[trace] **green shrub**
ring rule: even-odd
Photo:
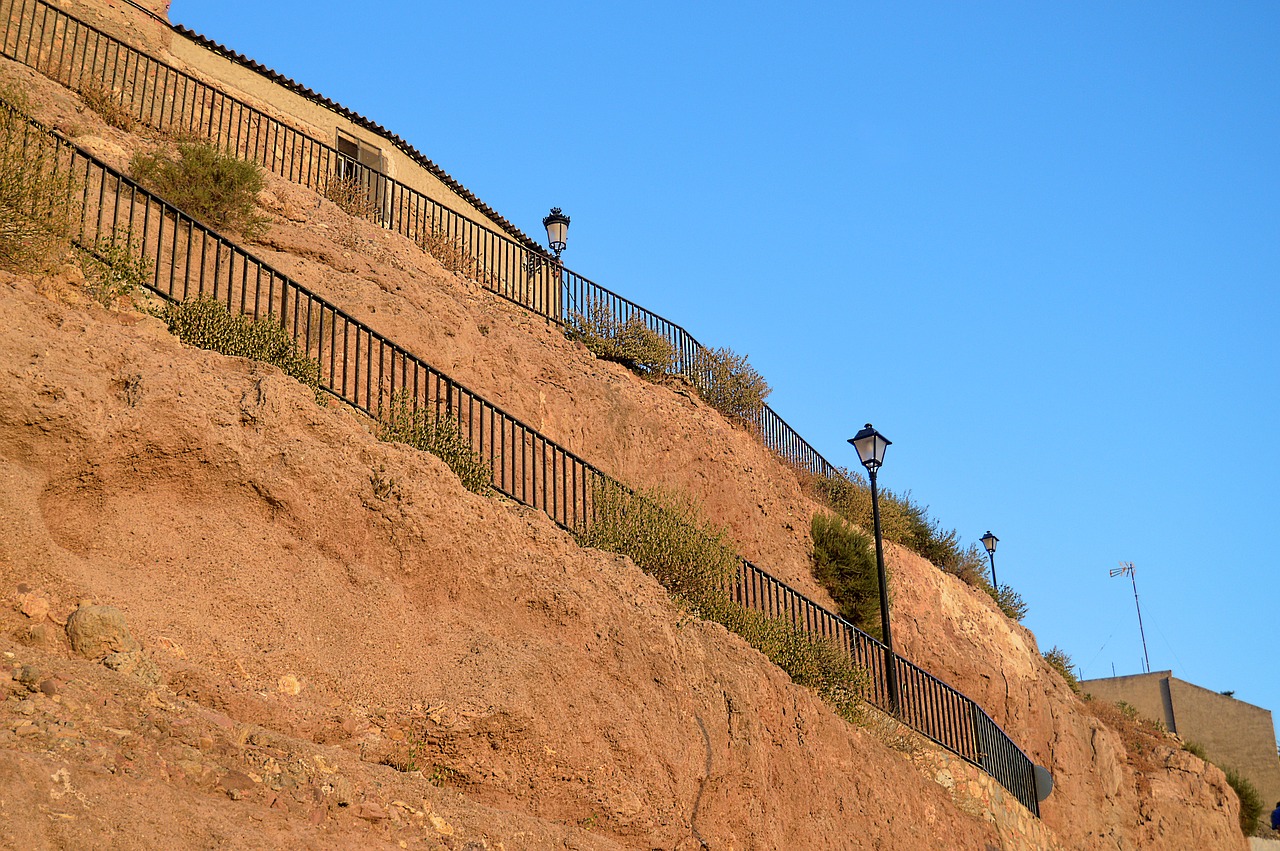
[[[1079,681],[1072,669],[1073,661],[1066,651],[1054,645],[1053,648],[1042,653],[1043,658],[1051,667],[1061,675],[1073,692],[1080,694]]]
[[[819,512],[814,514],[811,523],[813,547],[813,570],[815,577],[829,592],[836,604],[840,615],[865,632],[881,640],[880,597],[873,540],[870,536],[856,529],[841,518]]]
[[[842,718],[853,723],[861,721],[860,710],[869,680],[867,673],[858,668],[847,653],[832,643],[813,637],[784,621],[770,618],[725,599],[707,609],[704,615],[739,635],[782,669],[798,684],[812,689],[833,707]]]
[[[80,255],[82,269],[86,277],[86,289],[93,298],[105,306],[110,306],[123,297],[131,295],[144,288],[151,279],[154,266],[149,258],[140,255],[140,248],[121,231],[109,236],[100,236],[91,249],[82,251]]]
[[[67,249],[73,223],[78,215],[76,181],[67,165],[57,154],[53,141],[41,131],[29,125],[25,117],[26,101],[23,92],[0,88],[0,267],[15,271],[44,271]]]
[[[320,389],[318,363],[301,350],[275,317],[269,315],[256,320],[241,314],[233,314],[221,303],[209,297],[201,297],[181,303],[165,303],[160,316],[167,322],[170,331],[186,343],[232,356],[244,357],[272,364],[312,389],[319,403],[323,398]]]
[[[594,490],[593,521],[588,530],[578,534],[581,544],[628,556],[642,569],[654,576],[675,596],[703,618],[719,623],[742,637],[787,672],[795,682],[812,688],[848,720],[855,721],[868,678],[839,647],[812,637],[789,624],[746,609],[731,600],[726,586],[739,567],[739,559],[725,543],[723,532],[702,520],[696,506],[671,494],[655,491],[629,493],[615,485],[603,485]]]
[[[1007,585],[1002,585],[998,593],[989,580],[986,552],[975,543],[963,548],[956,530],[945,530],[938,521],[929,517],[927,508],[914,501],[909,493],[900,495],[889,490],[880,490],[881,531],[884,539],[901,545],[920,555],[942,570],[991,595],[1005,615],[1019,622],[1025,617],[1027,606],[1019,594]],[[866,531],[873,531],[873,510],[869,484],[861,474],[842,468],[828,476],[805,476],[804,481],[815,497],[845,519]]]
[[[1207,754],[1203,746],[1198,743],[1191,741],[1185,741],[1183,744],[1183,749],[1204,761],[1209,761]]]
[[[1020,594],[1009,585],[1001,585],[997,591],[987,583],[984,587],[993,598],[1004,615],[1017,623],[1024,619],[1027,612],[1027,604]]]
[[[603,302],[595,301],[589,305],[585,314],[576,313],[570,318],[568,334],[571,338],[580,340],[598,358],[619,363],[643,376],[656,377],[670,373],[675,359],[675,349],[665,337],[648,327],[640,314],[633,314],[625,321],[619,322]]]
[[[726,347],[712,350],[702,350],[698,352],[694,368],[694,385],[701,397],[730,420],[741,422],[752,422],[771,391],[763,377],[748,362],[746,356],[737,354]]]
[[[1239,798],[1240,804],[1239,822],[1242,832],[1246,837],[1255,834],[1259,828],[1259,819],[1263,812],[1264,806],[1258,791],[1252,782],[1233,768],[1223,768],[1227,781]]]
[[[601,485],[593,493],[593,519],[588,529],[579,535],[582,545],[629,556],[638,566],[659,580],[667,589],[699,610],[722,597],[729,580],[738,568],[738,557],[725,542],[724,533],[702,520],[695,505],[672,494],[659,491],[630,493],[615,485]]]
[[[473,492],[481,494],[487,493],[492,486],[493,476],[491,464],[474,450],[470,442],[452,418],[434,416],[431,411],[415,407],[408,395],[397,393],[381,423],[378,435],[380,440],[403,443],[441,458],[459,478],[464,487]]]
[[[239,233],[248,239],[258,235],[265,229],[268,219],[257,212],[256,196],[264,187],[263,171],[257,164],[239,159],[207,140],[186,139],[177,142],[174,150],[163,149],[151,154],[137,153],[130,164],[132,175],[149,189],[185,213],[215,229]]]

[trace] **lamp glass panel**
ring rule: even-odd
[[[567,223],[561,220],[554,220],[547,223],[546,227],[548,236],[548,241],[553,244],[557,243],[562,244],[566,243],[567,227]]]

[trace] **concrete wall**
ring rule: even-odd
[[[1174,678],[1169,670],[1147,674],[1081,681],[1081,689],[1096,699],[1127,702],[1146,718],[1162,722],[1185,741],[1200,744],[1211,761],[1223,768],[1233,768],[1255,785],[1262,798],[1265,813],[1269,813],[1280,798],[1280,760],[1277,756],[1275,732],[1271,711]]]
[[[1168,730],[1176,733],[1180,732],[1169,705],[1167,681],[1172,672],[1164,671],[1147,674],[1084,681],[1080,682],[1083,692],[1091,694],[1096,698],[1113,703],[1124,702],[1132,706],[1145,718],[1163,723]]]
[[[1179,733],[1184,739],[1200,743],[1215,762],[1225,767],[1233,767],[1254,783],[1262,797],[1265,810],[1268,814],[1280,797],[1280,759],[1277,755],[1272,715],[1270,711],[1170,677],[1169,683],[1179,727]]]

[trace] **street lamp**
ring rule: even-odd
[[[893,650],[889,611],[887,581],[885,569],[877,487],[877,472],[882,464],[885,450],[891,442],[867,423],[854,437],[848,440],[855,448],[863,465],[869,473],[873,510],[873,520],[881,610],[882,633],[885,649],[887,679],[891,713],[897,713],[899,706],[899,694],[896,656]]]
[[[993,585],[998,596],[1000,591],[996,575],[994,564],[994,554],[999,540],[989,529],[984,536],[980,539],[982,543],[989,555],[991,567]]]
[[[555,254],[557,262],[559,262],[561,253],[566,247],[567,230],[570,223],[570,218],[562,213],[561,207],[552,207],[549,215],[542,220],[547,232],[548,244]]]

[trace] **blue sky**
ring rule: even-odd
[[[1135,562],[1152,668],[1280,712],[1276,531],[1280,352],[1274,338],[1280,310],[1280,3],[588,3],[342,4],[311,1],[174,0],[170,16],[393,129],[533,237],[544,238],[539,220],[553,204],[572,216],[566,265],[683,325],[704,343],[746,353],[774,388],[770,404],[835,464],[857,464],[847,438],[869,420],[892,440],[880,483],[911,494],[970,543],[989,528],[1001,538],[996,573],[1024,596],[1041,649],[1061,645],[1089,678],[1141,671],[1142,651],[1130,582],[1107,575],[1121,560]]]

